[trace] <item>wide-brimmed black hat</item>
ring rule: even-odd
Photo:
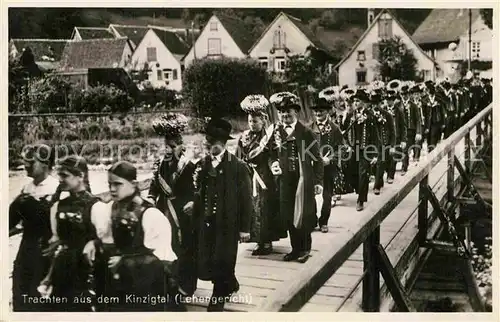
[[[392,100],[396,99],[397,95],[396,91],[394,90],[386,90],[384,95],[385,99]]]
[[[309,108],[314,111],[328,110],[332,109],[332,107],[330,103],[324,98],[319,98],[315,101],[317,102]]]
[[[412,88],[411,86],[410,93],[421,93],[422,91],[422,90],[421,86],[417,84],[418,85],[414,85]]]
[[[362,89],[357,89],[355,93],[351,98],[352,99],[358,99],[361,101],[366,102],[370,102],[370,98],[366,92],[366,91]]]
[[[383,93],[381,89],[377,89],[370,92],[370,101],[373,103],[380,103],[382,101],[383,95],[382,95]]]
[[[211,119],[207,124],[205,130],[205,135],[210,136],[216,139],[220,139],[224,140],[235,139],[230,135],[232,128],[231,124],[227,121],[223,119],[217,118],[213,119]]]

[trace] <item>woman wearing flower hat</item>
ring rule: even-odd
[[[101,215],[102,202],[90,193],[85,179],[88,175],[88,168],[85,159],[79,156],[72,155],[67,157],[60,162],[58,171],[60,179],[61,189],[69,192],[69,196],[58,201],[52,206],[50,216],[52,236],[50,240],[50,246],[44,250],[44,255],[52,259],[51,268],[40,285],[39,290],[42,295],[50,295],[60,298],[67,298],[67,302],[49,304],[51,311],[91,311],[94,303],[87,301],[95,291],[93,271],[92,267],[85,259],[83,252],[86,243],[96,238],[96,232],[91,220],[91,216]]]
[[[270,153],[268,144],[272,131],[272,126],[268,127],[267,120],[268,122],[267,110],[269,103],[267,99],[261,95],[249,95],[241,103],[241,107],[244,112],[248,114],[248,123],[250,129],[243,132],[238,141],[237,146],[237,156],[247,163],[252,173],[252,182],[253,212],[250,231],[251,237],[250,241],[258,244],[251,254],[255,256],[262,255],[269,255],[272,251],[272,242],[288,236],[283,227],[279,217],[279,207],[277,191],[275,181],[268,164],[269,164]]]
[[[155,203],[157,208],[164,213],[169,220],[172,228],[172,248],[178,258],[178,272],[179,291],[185,295],[192,295],[196,289],[197,282],[193,232],[192,213],[194,198],[193,176],[195,165],[185,153],[182,134],[187,126],[187,119],[184,115],[169,113],[155,122],[153,126],[157,134],[163,136],[165,144],[165,154],[155,162],[153,177],[149,191],[149,196]]]
[[[23,295],[34,297],[39,296],[37,288],[47,271],[49,263],[46,257],[42,257],[42,249],[48,246],[48,241],[51,237],[50,220],[50,209],[60,182],[50,174],[54,161],[54,151],[47,145],[37,145],[29,149],[23,156],[27,176],[34,179],[22,188],[20,195],[16,197],[9,207],[9,230],[14,229],[21,221],[23,226],[23,235],[15,261],[12,275],[13,289],[13,311],[40,311],[44,308],[23,300]]]
[[[176,310],[180,309],[174,301],[177,290],[171,274],[168,270],[177,258],[171,247],[171,234],[172,230],[168,219],[148,201],[142,198],[138,189],[137,170],[131,163],[124,161],[118,161],[108,171],[108,181],[112,201],[101,208],[99,213],[92,212],[91,221],[96,231],[96,236],[87,243],[83,252],[88,262],[94,263],[98,275],[99,287],[98,294],[108,298],[116,297],[120,300],[99,306],[100,311],[153,311]],[[166,299],[155,304],[150,301],[144,301],[143,297],[163,297]]]

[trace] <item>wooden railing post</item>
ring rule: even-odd
[[[455,158],[455,147],[448,152],[448,159],[447,180],[447,202],[450,203],[454,202],[455,196],[455,180],[454,176],[455,172],[455,166],[454,162]]]
[[[482,137],[483,133],[482,126],[482,122],[478,122],[476,125],[476,146],[479,147],[482,145]]]
[[[428,220],[428,198],[426,190],[428,183],[428,174],[420,181],[419,188],[419,194],[418,217],[418,240],[420,246],[424,246],[426,242],[427,238]]]
[[[380,226],[377,226],[364,242],[363,245],[363,254],[364,270],[366,273],[363,280],[362,291],[362,308],[364,312],[378,312],[380,309],[380,278],[377,248],[380,243]]]
[[[467,175],[470,175],[471,167],[471,154],[470,135],[470,130],[465,136],[465,168]]]

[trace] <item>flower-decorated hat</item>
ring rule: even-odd
[[[356,92],[355,90],[348,87],[345,87],[340,93],[340,97],[344,100],[350,100],[352,97]]]
[[[241,109],[246,113],[248,114],[255,115],[260,115],[265,114],[267,113],[267,109],[269,105],[269,101],[267,99],[264,95],[256,94],[254,95],[248,95],[240,104]]]
[[[279,92],[272,95],[269,100],[271,104],[275,106],[277,110],[284,110],[292,108],[298,111],[301,109],[300,102],[300,100],[298,96],[292,93],[288,92]]]
[[[331,86],[324,89],[318,94],[319,98],[323,98],[328,102],[332,102],[340,97],[340,87],[338,86]]]
[[[370,89],[371,91],[375,91],[386,88],[385,87],[385,83],[383,81],[379,80],[374,80],[370,85]]]
[[[387,85],[386,89],[388,90],[392,90],[396,92],[400,92],[399,91],[402,85],[401,81],[397,79],[393,79],[395,80],[391,80]]]
[[[175,138],[179,137],[188,126],[188,120],[186,116],[180,113],[168,113],[163,115],[159,118],[153,122],[153,128],[157,134],[165,137],[166,138]]]

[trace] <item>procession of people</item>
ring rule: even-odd
[[[33,179],[12,203],[9,210],[9,229],[22,222],[24,230],[13,273],[13,311],[186,311],[184,299],[196,293],[198,280],[210,281],[214,285],[207,311],[223,311],[229,296],[239,291],[240,285],[235,273],[239,243],[255,242],[256,246],[251,253],[255,260],[273,253],[273,243],[289,237],[291,249],[282,260],[306,263],[311,255],[315,230],[326,234],[343,195],[355,192],[357,196],[356,211],[362,211],[368,201],[371,176],[374,180],[373,193],[381,194],[385,185],[394,183],[397,165],[401,164],[400,176],[406,175],[410,165],[410,154],[417,163],[424,148],[430,153],[442,139],[446,139],[492,101],[491,80],[464,79],[456,83],[444,79],[438,82],[378,81],[356,88],[332,86],[321,90],[312,104],[313,122],[305,123],[299,116],[304,107],[297,95],[289,92],[275,93],[268,98],[261,94],[250,95],[241,102],[241,108],[248,116],[248,129],[237,138],[232,136],[232,125],[224,119],[211,118],[204,129],[204,156],[189,156],[183,137],[189,122],[182,114],[168,113],[152,125],[156,133],[164,139],[165,153],[155,163],[150,187],[145,196],[140,194],[136,166],[126,161],[116,162],[108,171],[108,185],[112,201],[105,203],[91,193],[89,185],[87,161],[82,157],[73,155],[55,161],[53,148],[41,144],[27,151],[24,157],[28,176]],[[46,305],[26,303],[25,296],[66,297],[70,302]],[[97,303],[100,296],[119,298],[116,303]],[[273,123],[268,112],[272,105],[278,112],[278,120]],[[157,305],[139,300],[146,297],[162,298]],[[233,154],[226,144],[233,139],[238,140]],[[60,181],[49,175],[55,165]],[[322,206],[317,210],[317,199],[323,199]]]

